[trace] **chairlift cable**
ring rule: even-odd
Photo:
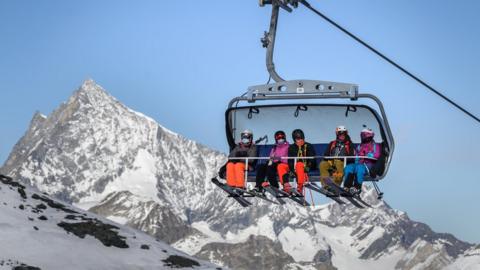
[[[480,118],[479,118],[443,94],[407,70],[383,54],[361,39],[350,32],[328,17],[313,7],[305,0],[299,0],[303,5],[338,29],[352,38],[389,63],[431,91],[442,98],[449,103],[469,116],[475,120],[480,123]]]

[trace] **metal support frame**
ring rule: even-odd
[[[242,101],[252,103],[259,101],[288,100],[317,99],[347,99],[355,101],[362,99],[369,99],[374,101],[380,110],[380,116],[375,109],[376,118],[380,121],[381,127],[385,133],[389,151],[386,162],[385,171],[378,180],[381,180],[387,173],[389,169],[395,146],[393,136],[386,114],[383,104],[377,97],[371,94],[362,94],[358,93],[358,85],[353,84],[323,81],[303,80],[288,81],[280,82],[264,85],[252,86],[248,88],[247,95],[234,98],[229,103],[227,111],[238,106],[238,103]],[[226,118],[227,123],[230,121]]]
[[[247,98],[250,103],[257,101],[255,100],[275,99],[308,98],[320,99],[321,98],[349,98],[355,101],[358,97],[358,85],[354,84],[314,80],[293,80],[289,81],[284,81],[266,85],[258,85],[249,87],[247,93]]]
[[[378,181],[372,181],[374,187],[377,194],[377,199],[379,200],[383,199],[383,194],[385,193],[381,192],[381,191],[378,186],[376,182]]]

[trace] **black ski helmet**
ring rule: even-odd
[[[305,139],[304,132],[300,129],[295,129],[292,133],[292,139],[295,141],[296,138]]]
[[[275,140],[276,142],[281,138],[286,139],[286,135],[284,131],[280,130],[278,131],[276,131],[274,135]]]

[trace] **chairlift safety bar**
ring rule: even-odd
[[[296,167],[297,160],[300,159],[313,159],[317,158],[334,159],[343,159],[344,164],[344,168],[346,167],[347,159],[357,159],[357,158],[373,160],[378,160],[376,159],[371,157],[365,156],[310,156],[308,157],[278,157],[278,159],[294,159],[294,166]],[[248,164],[249,160],[267,160],[272,159],[269,157],[229,157],[228,160],[245,160],[244,181],[245,186],[248,181],[248,175],[249,171],[248,168]]]
[[[276,159],[274,160],[281,159],[312,159],[316,158],[335,159],[352,159],[359,158],[364,159],[377,160],[378,159],[366,156],[309,156],[307,157],[277,157],[273,158],[269,157],[229,157],[228,160],[247,160],[245,161],[252,160],[263,160]]]

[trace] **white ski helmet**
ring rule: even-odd
[[[248,139],[250,143],[252,142],[253,138],[253,132],[247,129],[245,130],[241,133],[240,139],[241,137],[241,140],[246,139]]]
[[[342,125],[338,126],[335,130],[335,131],[337,135],[341,132],[348,133],[348,131],[346,127]]]

